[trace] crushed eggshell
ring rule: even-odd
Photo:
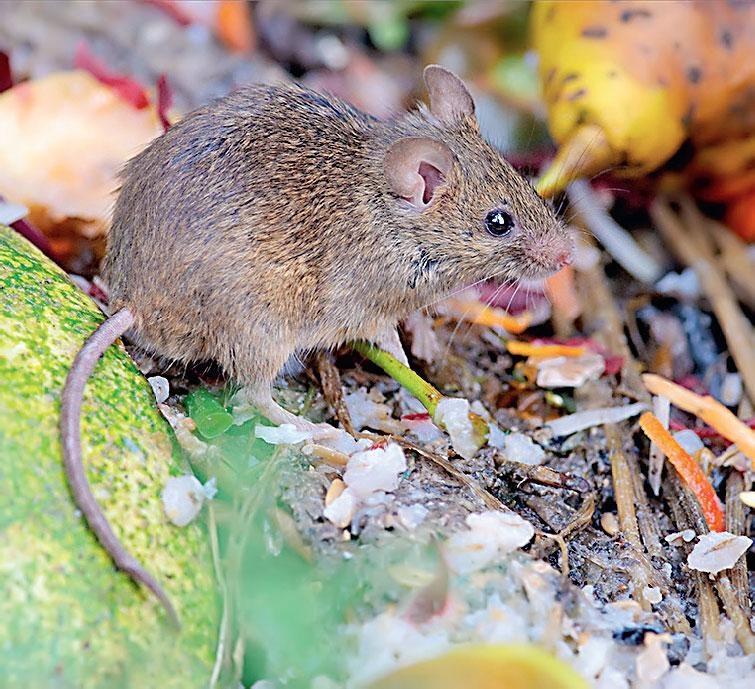
[[[418,502],[414,504],[402,506],[397,510],[397,515],[398,519],[403,526],[410,531],[415,529],[424,522],[430,511]]]
[[[501,450],[504,446],[506,438],[508,434],[501,430],[499,426],[493,422],[488,423],[488,446]]]
[[[694,539],[697,535],[693,529],[685,529],[685,530],[668,534],[665,538],[666,542],[670,544],[678,543],[679,541],[690,542]]]
[[[365,438],[356,439],[348,433],[343,432],[336,436],[320,439],[318,444],[345,455],[349,456],[359,451],[364,450],[372,446],[372,441]]]
[[[165,514],[174,525],[181,527],[185,526],[195,519],[201,510],[203,502],[208,496],[201,482],[194,475],[185,475],[183,476],[169,478],[163,489],[161,497]]]
[[[218,490],[217,485],[217,478],[213,475],[208,481],[203,484],[203,489],[206,499],[210,500],[214,499],[217,494]]]
[[[722,686],[718,680],[709,674],[697,670],[687,663],[683,662],[677,667],[672,669],[664,679],[663,689],[721,689]]]
[[[700,290],[700,286],[696,271],[692,268],[687,268],[682,273],[669,272],[656,283],[655,288],[659,293],[678,297],[689,300],[696,300],[699,296]]]
[[[395,443],[389,443],[383,447],[379,447],[358,452],[352,455],[343,474],[343,479],[349,490],[356,498],[363,499],[377,491],[391,492],[397,488],[399,483],[399,475],[407,469],[406,460],[402,448]]]
[[[473,424],[469,416],[470,405],[467,399],[444,397],[437,405],[434,417],[435,423],[444,428],[450,437],[453,448],[461,457],[468,460],[473,458],[479,448]]]
[[[415,413],[411,414],[407,414],[401,417],[401,422],[409,433],[410,433],[418,440],[423,443],[430,443],[443,437],[443,434],[433,421],[429,414],[425,413]]]
[[[358,499],[350,489],[346,488],[342,493],[328,504],[323,511],[323,516],[329,521],[340,528],[345,528],[350,524],[357,507]]]
[[[159,404],[165,402],[169,396],[169,382],[164,376],[152,376],[147,379],[153,391],[157,403]]]
[[[563,356],[533,361],[537,368],[537,386],[545,388],[578,387],[590,380],[598,380],[605,370],[605,360],[599,353],[588,352],[580,356],[574,357],[567,357]]]
[[[582,230],[576,228],[572,228],[571,233],[575,240],[574,252],[572,264],[578,270],[584,272],[592,270],[602,260],[602,255],[599,249],[592,245],[581,241],[580,233]]]
[[[661,679],[670,669],[670,663],[667,656],[666,647],[671,637],[666,634],[660,634],[646,633],[644,639],[644,648],[637,656],[635,660],[635,666],[637,677],[644,685],[651,685]]]
[[[687,563],[691,569],[714,574],[734,566],[739,558],[749,549],[753,542],[749,537],[739,536],[727,532],[713,532],[700,536],[698,542],[688,556]]]
[[[503,555],[511,552],[527,544],[534,535],[534,529],[531,524],[513,512],[488,511],[469,515],[466,519],[468,529],[454,533],[445,544],[443,550],[446,561],[450,569],[461,574],[474,572],[481,569]]]
[[[391,408],[382,402],[382,395],[375,389],[369,392],[363,387],[344,396],[344,401],[349,412],[354,429],[359,431],[367,427],[387,433],[401,433],[403,429],[401,423],[392,417]]]
[[[298,429],[292,424],[283,424],[279,426],[265,426],[258,423],[255,427],[255,437],[259,438],[272,445],[285,444],[297,444],[312,439],[312,435],[311,431]]]
[[[516,462],[533,466],[542,464],[546,458],[546,452],[528,436],[519,432],[506,435],[503,442],[502,453],[508,461]]]

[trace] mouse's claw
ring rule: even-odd
[[[273,400],[269,391],[251,390],[251,401],[264,416],[277,425],[291,424],[298,430],[311,434],[313,440],[323,440],[337,437],[341,430],[326,423],[314,423],[305,418],[296,415],[282,407]]]

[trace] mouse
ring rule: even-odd
[[[125,164],[110,226],[102,273],[110,291],[112,313],[84,344],[68,374],[62,397],[61,430],[65,472],[77,506],[116,566],[154,593],[174,620],[177,614],[157,580],[122,547],[90,491],[81,456],[80,419],[83,390],[99,356],[124,334],[136,347],[176,363],[216,362],[230,379],[245,386],[259,411],[276,424],[291,423],[322,438],[335,429],[296,416],[273,401],[272,382],[289,359],[303,353],[332,349],[357,339],[370,342],[408,363],[396,328],[400,319],[458,289],[490,279],[538,281],[570,263],[573,241],[551,207],[481,134],[471,94],[459,76],[438,65],[428,65],[423,73],[429,103],[388,120],[378,120],[340,99],[297,85],[250,85],[192,111]]]

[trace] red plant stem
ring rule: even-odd
[[[55,260],[51,245],[47,237],[35,226],[27,220],[22,218],[10,224],[11,227],[51,259]],[[5,198],[0,194],[0,202],[4,202]]]
[[[714,429],[706,426],[691,428],[676,420],[672,419],[669,422],[669,427],[674,431],[691,430],[702,439],[722,438],[722,435]],[[755,417],[752,418],[743,422],[750,428],[755,429]],[[732,442],[725,440],[728,446]]]
[[[0,93],[1,93],[9,89],[13,86],[13,82],[10,59],[7,53],[0,51]]]
[[[173,102],[173,94],[165,74],[161,74],[158,79],[157,84],[157,113],[165,132],[170,128],[171,124],[168,118],[167,113]]]

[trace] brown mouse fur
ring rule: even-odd
[[[127,164],[113,218],[104,270],[112,301],[135,344],[169,359],[185,362],[217,361],[234,380],[251,387],[261,409],[274,421],[307,424],[272,402],[271,384],[277,372],[295,352],[334,347],[355,339],[368,339],[406,360],[395,330],[398,319],[458,288],[496,275],[499,279],[543,278],[568,262],[572,245],[563,227],[529,184],[480,136],[471,96],[458,77],[435,65],[424,70],[431,105],[384,123],[341,101],[298,86],[250,86],[190,113]],[[493,236],[484,225],[487,214],[497,208],[509,214],[516,225],[504,237]]]

